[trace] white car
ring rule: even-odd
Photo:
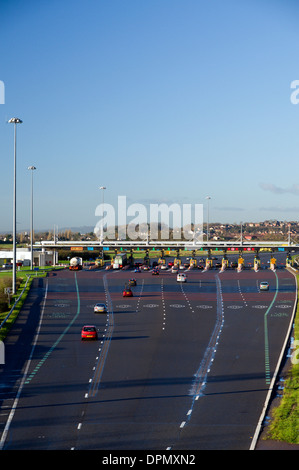
[[[181,273],[177,274],[177,281],[180,282],[186,282],[187,279],[185,274],[183,273],[179,274]]]
[[[260,285],[260,290],[269,290],[269,283],[265,281],[263,282],[261,282]]]
[[[107,311],[106,305],[103,303],[97,303],[94,307],[94,313],[106,313]]]

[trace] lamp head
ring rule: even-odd
[[[12,123],[18,124],[16,123],[20,123],[24,122],[20,119],[15,117],[8,120],[10,121],[7,122]]]

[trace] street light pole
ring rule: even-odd
[[[33,270],[33,170],[37,170],[35,166],[30,166],[29,165],[28,170],[31,170],[31,238],[31,270]]]
[[[207,242],[209,239],[209,202],[211,198],[212,197],[208,196],[206,198],[208,201],[207,219]]]
[[[104,191],[106,188],[105,186],[102,186],[98,188],[103,191],[102,193],[103,201],[102,203],[103,207],[103,213],[104,215]],[[104,229],[103,220],[102,218],[101,235],[102,238],[101,241],[103,244],[104,236]]]
[[[14,125],[14,180],[13,203],[13,270],[12,289],[12,293],[16,295],[16,129],[16,125],[22,123],[22,120],[18,118],[12,118],[7,122],[15,124]]]

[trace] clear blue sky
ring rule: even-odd
[[[0,80],[5,84],[5,103],[0,105],[1,204],[0,209],[0,231],[12,230],[13,126],[6,121],[15,115],[24,121],[18,128],[18,172],[17,176],[18,230],[30,228],[30,165],[35,165],[35,229],[96,225],[95,208],[101,201],[100,185],[106,186],[105,201],[115,205],[118,195],[126,195],[129,202],[205,203],[205,197],[210,195],[210,221],[228,222],[257,221],[268,219],[299,220],[299,106],[291,103],[291,81],[299,79],[299,6],[296,0],[27,0],[0,0]]]

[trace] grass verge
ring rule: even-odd
[[[266,439],[269,439],[286,442],[292,444],[299,444],[299,352],[298,354],[299,346],[295,347],[293,356],[291,361],[292,365],[288,373],[288,376],[284,384],[284,390],[282,398],[278,407],[273,410],[272,415],[272,419],[267,432]],[[299,302],[298,300],[296,315],[294,321],[294,341],[299,341]],[[297,281],[299,286],[299,276],[297,273]]]
[[[11,327],[15,321],[27,296],[31,286],[32,282],[32,276],[28,282],[26,287],[23,293],[10,316],[9,317],[0,330],[0,340],[4,340],[8,333]],[[13,296],[11,307],[15,301],[21,293],[25,286],[27,278],[23,277],[25,278],[21,278],[21,282],[17,292],[16,296]],[[9,310],[0,314],[0,324],[5,318],[9,314]]]
[[[45,277],[48,271],[56,269],[52,267],[46,267],[41,269],[38,271],[31,271],[28,269],[24,269],[17,272],[17,283],[18,287],[16,295],[11,298],[10,306],[4,311],[0,314],[0,325],[8,314],[14,303],[18,298],[22,292],[25,286],[27,280],[27,276],[31,276],[24,291],[18,302],[15,307],[12,313],[7,320],[0,330],[0,341],[4,340],[16,319],[26,299],[31,287],[32,282],[35,277]],[[6,272],[2,272],[0,275],[0,280],[9,277],[10,282],[11,284],[11,276]]]

